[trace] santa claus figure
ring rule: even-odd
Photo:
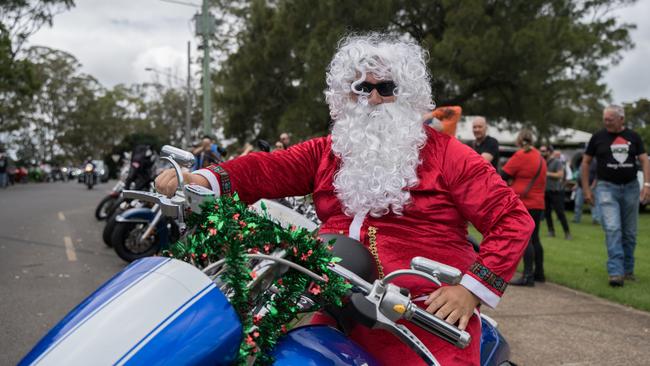
[[[614,158],[619,164],[623,164],[627,161],[629,153],[629,144],[631,143],[621,136],[617,136],[610,146],[611,151]]]
[[[425,344],[443,365],[478,365],[480,353],[480,321],[475,310],[481,304],[496,308],[533,230],[533,222],[520,200],[489,164],[471,149],[453,138],[424,125],[421,117],[433,109],[430,80],[425,61],[426,53],[415,43],[377,34],[344,38],[328,68],[326,97],[333,123],[331,134],[270,153],[255,153],[185,175],[186,181],[210,187],[218,194],[238,193],[243,201],[252,203],[260,199],[312,194],[321,225],[320,232],[345,234],[362,242],[374,255],[379,276],[400,269],[408,269],[412,257],[422,256],[462,269],[464,275],[460,285],[439,287],[418,278],[403,277],[395,283],[409,289],[412,297],[422,299],[418,304],[434,315],[469,332],[473,340],[467,348],[460,349],[412,325],[406,324]],[[423,361],[394,336],[384,331],[357,326],[350,336],[386,365],[419,365]],[[170,169],[156,179],[157,190],[172,195],[177,185],[174,172]],[[480,253],[476,253],[466,239],[468,220],[483,234]]]

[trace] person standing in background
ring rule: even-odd
[[[558,149],[554,151],[549,147],[541,145],[540,150],[543,156],[547,158],[547,165],[548,169],[546,175],[545,207],[545,217],[547,224],[549,237],[555,237],[555,233],[552,215],[554,210],[562,226],[566,240],[572,240],[568,223],[566,218],[564,206],[564,192],[563,183],[565,171],[566,170],[561,158],[561,153]]]
[[[589,203],[594,203],[593,194],[588,179],[589,168],[593,157],[597,158],[597,174],[596,193],[601,216],[601,223],[604,229],[608,255],[607,266],[610,287],[622,287],[625,281],[635,281],[634,268],[639,202],[650,200],[650,163],[641,137],[635,132],[625,126],[625,110],[619,105],[610,105],[603,110],[604,128],[592,135],[583,158],[581,169],[582,186],[585,200]],[[642,190],[637,181],[637,171],[640,163],[644,177]]]
[[[9,161],[7,156],[5,152],[0,152],[0,188],[6,188],[8,185],[8,169]]]
[[[279,140],[282,144],[284,148],[285,149],[286,149],[291,146],[291,144],[290,137],[288,133],[284,132],[279,136]]]
[[[194,170],[200,169],[209,166],[209,165],[221,162],[223,160],[222,158],[217,150],[216,145],[213,144],[213,139],[210,135],[205,135],[202,139],[201,144],[195,148],[192,152],[195,156],[195,163]]]
[[[580,167],[582,163],[582,153],[577,160],[574,169],[574,174],[576,182],[575,193],[574,217],[573,222],[576,223],[580,223],[583,209],[584,207],[584,196],[581,184],[581,171]],[[592,159],[589,170],[589,184],[592,190],[594,202],[592,203],[590,211],[591,211],[592,223],[595,225],[600,224],[600,216],[595,191],[595,186],[597,181],[596,176],[596,159]]]
[[[487,134],[488,126],[486,119],[482,116],[478,116],[473,119],[472,125],[472,129],[475,139],[469,145],[498,171],[499,151],[499,144],[497,140]]]
[[[501,175],[504,180],[509,183],[513,190],[518,195],[534,221],[534,229],[524,253],[524,267],[523,276],[509,283],[516,286],[534,286],[535,282],[545,282],[545,277],[543,265],[543,250],[539,235],[539,225],[544,212],[545,205],[544,198],[547,168],[545,160],[538,150],[533,147],[534,138],[531,131],[524,129],[519,134],[516,140],[516,145],[520,148],[508,161],[503,167]]]

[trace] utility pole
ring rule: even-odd
[[[201,12],[195,15],[193,19],[195,24],[195,35],[202,38],[203,56],[202,69],[203,109],[203,130],[204,134],[211,134],[212,130],[211,95],[210,58],[210,39],[216,31],[216,19],[209,12],[209,2],[212,0],[202,0]],[[179,0],[161,0],[161,1],[189,6],[198,7],[197,4],[187,2]],[[189,65],[188,67],[188,92],[189,90]],[[189,57],[189,44],[188,46],[188,59]],[[186,132],[189,141],[189,135],[186,130]]]
[[[202,0],[202,6],[201,13],[194,16],[196,32],[202,39],[203,54],[202,71],[203,103],[203,130],[204,134],[211,134],[212,130],[211,97],[211,80],[209,64],[210,66],[210,39],[216,30],[216,20],[209,12],[209,0]]]
[[[187,43],[187,62],[188,60],[187,69],[187,92],[186,99],[187,97],[186,105],[185,138],[185,142],[186,148],[191,149],[192,145],[191,132],[191,116],[192,102],[191,83],[190,76],[191,78],[190,68],[191,64],[190,45],[190,40]]]

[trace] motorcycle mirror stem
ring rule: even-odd
[[[422,257],[414,257],[411,261],[411,269],[426,273],[440,280],[440,281],[450,285],[456,285],[460,283],[462,276],[462,274],[460,270],[454,267]]]
[[[192,167],[195,163],[195,159],[194,155],[190,152],[180,149],[170,145],[165,145],[161,150],[161,156],[170,158],[172,159],[181,166],[188,168]]]

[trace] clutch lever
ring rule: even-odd
[[[123,197],[131,199],[136,199],[160,205],[162,214],[168,217],[174,218],[178,218],[179,216],[181,206],[166,196],[156,192],[150,192],[131,190],[124,190],[122,193]]]

